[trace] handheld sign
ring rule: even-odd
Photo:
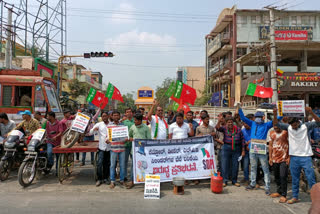
[[[45,129],[40,129],[36,130],[33,134],[32,139],[40,140],[41,141],[45,133]]]
[[[71,129],[78,132],[83,133],[84,133],[88,124],[90,120],[90,117],[86,115],[79,112],[78,112],[73,122],[72,127]]]
[[[298,117],[305,117],[305,104],[304,100],[288,100],[284,101],[279,101],[277,102],[278,110],[278,114],[279,116]]]
[[[262,140],[253,139],[251,140],[250,153],[259,154],[265,154],[263,155],[267,154],[267,146],[266,141]]]
[[[144,199],[160,199],[160,175],[153,175],[147,174],[145,178],[145,186],[144,195]]]
[[[109,141],[112,142],[121,142],[128,139],[129,137],[128,127],[126,126],[109,126],[108,129],[108,133]]]

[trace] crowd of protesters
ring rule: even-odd
[[[134,187],[132,168],[132,142],[136,139],[181,139],[206,135],[212,135],[216,153],[217,169],[222,174],[224,187],[228,186],[230,181],[235,187],[245,186],[246,190],[251,191],[259,188],[259,182],[260,168],[263,175],[265,194],[274,198],[279,197],[279,202],[292,204],[299,201],[299,188],[300,174],[303,169],[310,188],[316,183],[311,157],[313,154],[311,144],[318,144],[320,137],[320,119],[309,106],[305,108],[308,115],[305,124],[298,118],[277,117],[277,109],[273,110],[274,119],[266,122],[265,113],[259,111],[254,114],[245,115],[239,104],[235,113],[225,112],[218,115],[218,123],[214,124],[206,110],[200,111],[200,120],[195,120],[195,115],[193,111],[185,112],[181,109],[175,114],[170,111],[165,119],[164,109],[155,101],[146,116],[144,107],[136,110],[129,108],[125,110],[124,115],[117,111],[90,112],[92,117],[93,124],[89,124],[89,131],[83,140],[88,141],[93,141],[97,133],[99,143],[97,165],[97,178],[96,187],[106,183],[111,189],[115,187],[117,178],[121,179],[119,185],[124,185],[129,189]],[[54,112],[49,112],[45,119],[39,111],[35,113],[33,119],[30,111],[24,111],[23,116],[24,121],[17,125],[4,113],[0,113],[0,132],[2,138],[6,138],[12,129],[24,128],[30,136],[39,126],[48,130],[48,167],[51,168],[54,164],[54,158],[52,152],[53,147],[60,145],[62,133],[71,126],[74,116],[67,109],[61,122],[57,120]],[[107,126],[121,125],[127,126],[129,131],[129,138],[123,142],[110,142],[107,137]],[[258,154],[252,151],[256,141],[266,146],[267,152]],[[271,193],[270,186],[270,168],[272,168],[277,188],[275,192]],[[288,178],[289,170],[292,178],[292,189],[293,195],[291,199],[287,199]],[[240,163],[244,172],[243,178],[239,183],[238,178]],[[80,165],[85,165],[86,153],[83,153]],[[94,154],[91,152],[91,163],[94,163]],[[200,180],[195,180],[193,184],[199,184]],[[76,159],[80,160],[78,154]],[[128,170],[130,164],[132,169]],[[190,181],[186,181],[187,186]],[[97,119],[100,114],[100,120]]]

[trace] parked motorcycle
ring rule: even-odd
[[[24,138],[24,134],[23,130],[13,130],[4,142],[4,146],[3,144],[5,154],[4,155],[1,159],[0,164],[0,180],[3,181],[7,179],[9,175],[12,168],[18,166],[23,160],[25,156],[24,151],[25,147],[26,149],[26,144]]]
[[[46,130],[44,129],[38,129],[33,135],[28,145],[27,150],[28,151],[25,151],[26,156],[21,165],[18,172],[18,180],[20,185],[24,187],[31,185],[38,171],[40,174],[43,170],[44,173],[48,173],[49,169],[47,169],[47,153],[46,134]]]
[[[86,112],[81,112],[83,113],[78,112],[75,118],[72,123],[71,127],[69,128],[63,133],[61,141],[61,148],[71,148],[76,142],[81,143],[83,142],[83,137],[84,139],[85,134],[88,130],[89,124],[91,123],[92,117],[90,113]]]

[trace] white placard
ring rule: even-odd
[[[24,135],[21,131],[17,130],[13,130],[8,134],[13,136],[16,135],[14,136],[19,136],[19,139],[21,139]]]
[[[145,178],[145,184],[144,195],[144,199],[160,199],[160,176],[158,175],[153,175],[147,174]]]
[[[32,139],[39,140],[41,141],[45,133],[45,129],[39,129],[35,131],[32,136]]]
[[[86,115],[79,112],[78,112],[73,122],[72,127],[71,129],[78,132],[83,133],[84,133],[88,124],[90,120],[90,117]]]
[[[284,101],[278,101],[277,105],[278,107],[278,114],[279,116],[298,117],[305,117],[305,104],[304,100],[288,100]]]
[[[128,139],[129,135],[128,128],[127,126],[109,126],[108,129],[108,133],[109,141],[112,142],[123,142],[123,141]]]
[[[258,154],[262,154],[265,155],[266,153],[266,149],[267,145],[266,144],[251,142],[250,153]]]

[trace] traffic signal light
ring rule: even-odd
[[[112,52],[92,52],[90,53],[84,53],[84,58],[99,57],[112,57],[114,56]]]

